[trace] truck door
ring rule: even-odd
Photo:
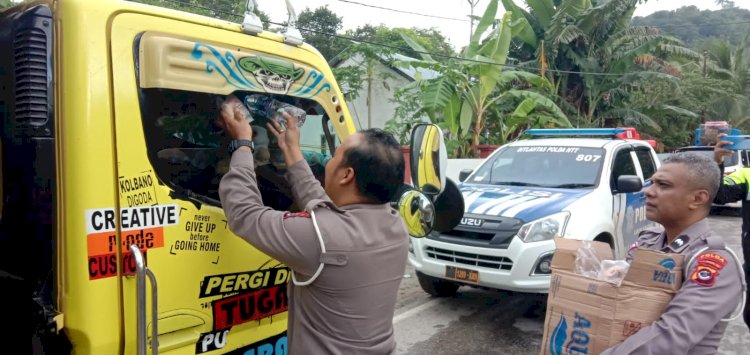
[[[627,248],[635,242],[638,231],[646,220],[645,217],[645,196],[642,190],[638,192],[630,193],[619,193],[616,188],[617,179],[621,176],[626,175],[630,175],[642,177],[638,172],[636,153],[632,147],[627,146],[620,148],[614,152],[614,156],[610,183],[613,191],[613,221],[615,221],[615,239],[614,243],[616,254],[619,258],[624,257]]]
[[[200,90],[201,86],[214,87],[228,79],[218,74],[226,68],[212,68],[201,55],[210,55],[216,47],[193,40],[185,41],[182,36],[193,33],[202,38],[242,41],[249,37],[241,34],[170,19],[123,12],[113,19],[111,34],[111,54],[112,82],[120,215],[119,238],[93,247],[106,249],[121,248],[126,272],[135,272],[135,260],[128,248],[135,243],[142,252],[147,266],[155,275],[158,295],[158,340],[160,353],[202,353],[215,350],[226,352],[241,348],[267,354],[286,354],[287,299],[286,284],[289,273],[285,266],[258,251],[230,232],[218,199],[218,185],[222,172],[229,165],[225,147],[220,144],[213,122],[217,115],[216,96]],[[137,284],[131,275],[122,278],[122,306],[124,323],[125,353],[136,354]],[[170,75],[183,78],[185,90],[170,88],[143,88],[145,81],[159,81]],[[152,287],[147,286],[147,316],[149,347],[152,328]],[[232,80],[248,80],[235,70]],[[221,66],[226,58],[223,53],[215,59]],[[156,29],[165,36],[149,36]],[[190,73],[204,73],[197,78]],[[176,62],[180,65],[159,65]],[[179,70],[166,73],[161,70]],[[189,47],[179,44],[189,42]]]

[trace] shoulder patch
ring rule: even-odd
[[[285,220],[289,218],[301,217],[302,218],[311,218],[311,216],[309,212],[305,211],[301,212],[294,213],[290,212],[286,212],[283,216],[284,221]]]
[[[717,253],[706,252],[697,257],[697,261],[690,278],[697,285],[705,287],[710,287],[714,285],[719,275],[719,271],[727,264],[727,259]]]

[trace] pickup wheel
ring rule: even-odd
[[[609,244],[610,247],[612,251],[612,254],[615,255],[615,251],[614,244],[612,237],[608,234],[603,233],[594,238],[594,241],[598,241],[603,242]]]
[[[419,272],[416,272],[419,283],[422,289],[427,293],[433,296],[438,297],[450,297],[454,295],[460,286],[456,283],[444,280],[429,276]]]

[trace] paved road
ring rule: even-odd
[[[421,355],[486,354],[539,354],[541,343],[544,314],[538,306],[543,297],[509,292],[482,290],[463,286],[454,298],[433,298],[424,293],[419,286],[413,268],[408,266],[400,291],[394,321],[398,346],[397,354]],[[719,234],[725,236],[730,247],[740,255],[740,229],[741,219],[732,209],[716,209],[708,221]],[[750,352],[750,333],[742,320],[738,319],[730,323],[718,353],[723,355],[746,354]]]

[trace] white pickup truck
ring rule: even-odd
[[[420,284],[424,291],[435,296],[451,296],[461,284],[530,293],[547,293],[550,280],[550,264],[554,249],[554,237],[605,241],[610,244],[617,258],[624,257],[628,246],[634,242],[638,232],[653,224],[645,219],[645,197],[641,187],[650,184],[650,178],[660,165],[654,149],[646,141],[618,138],[624,129],[542,129],[526,131],[532,138],[512,142],[500,147],[473,171],[463,171],[458,186],[464,198],[464,214],[460,225],[448,232],[435,232],[424,238],[411,238],[410,263],[415,267]]]

